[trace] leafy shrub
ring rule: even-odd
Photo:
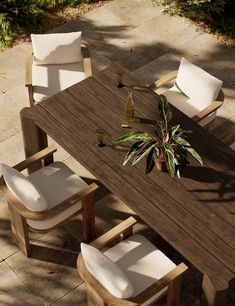
[[[209,25],[216,32],[224,33],[225,34],[232,38],[235,38],[235,11],[234,0],[173,0],[152,0],[156,3],[164,6],[166,10],[170,13],[179,15],[184,16],[191,19],[195,21],[202,21]]]
[[[36,25],[40,27],[45,21],[46,16],[44,12],[38,9],[36,5],[35,0],[1,0],[0,5],[0,44],[4,46],[10,46],[12,42],[17,35],[20,30],[28,28],[32,25]]]
[[[52,11],[56,9],[61,8],[66,5],[67,5],[68,1],[69,0],[39,0],[41,1],[37,1],[37,3],[38,7],[39,7],[43,10],[48,11]]]
[[[11,45],[13,40],[16,38],[18,33],[27,30],[31,28],[35,28],[35,25],[39,30],[47,21],[48,13],[61,8],[68,5],[75,6],[81,3],[89,3],[97,1],[95,0],[0,0],[0,47],[4,46],[7,47]]]
[[[154,3],[155,2],[164,6],[165,6],[167,10],[173,14],[176,14],[185,16],[191,18],[195,18],[198,20],[202,20],[211,19],[212,14],[216,14],[221,15],[219,14],[223,13],[226,0],[213,0],[215,1],[207,0],[154,0]]]

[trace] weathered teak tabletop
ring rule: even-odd
[[[144,174],[145,162],[141,162],[133,167],[129,164],[123,168],[122,164],[125,153],[108,147],[99,148],[96,144],[96,130],[102,128],[112,139],[128,131],[121,128],[127,96],[127,88],[117,88],[115,72],[124,69],[114,63],[110,67],[31,108],[26,108],[21,111],[22,126],[24,135],[26,155],[30,154],[46,145],[44,132],[49,135],[101,181],[107,188],[115,194],[132,209],[153,229],[174,247],[204,274],[203,281],[203,288],[208,305],[219,306],[226,305],[225,299],[229,281],[235,277],[235,171],[234,166],[235,156],[234,152],[173,107],[173,118],[172,123],[179,123],[184,127],[195,131],[190,137],[191,144],[202,156],[204,163],[204,167],[200,167],[192,163],[182,172],[182,179],[171,178],[168,174],[154,171],[147,176]],[[137,114],[150,119],[156,119],[158,115],[157,105],[159,97],[154,93],[134,92],[134,98]],[[125,78],[125,84],[139,84],[136,79],[126,71]],[[36,129],[31,119],[36,123]]]

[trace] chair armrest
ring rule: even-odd
[[[172,72],[171,72],[165,76],[160,79],[156,81],[150,85],[149,86],[150,89],[155,90],[161,87],[177,77],[177,75],[178,71],[174,71]]]
[[[196,115],[192,117],[193,120],[198,123],[199,122],[206,117],[218,109],[223,103],[224,102],[217,101],[213,101],[209,106],[200,112]]]
[[[147,288],[133,299],[133,301],[134,301],[139,305],[146,301],[156,294],[156,293],[160,291],[167,286],[173,281],[180,277],[185,273],[188,268],[184,263],[181,263],[172,270],[165,275],[159,280],[156,280],[158,281]]]
[[[51,155],[58,150],[55,148],[57,147],[51,146],[48,147],[40,151],[29,157],[23,161],[14,166],[15,169],[19,171],[22,171],[27,168],[34,163],[35,163],[41,160],[46,158]]]
[[[43,214],[43,218],[41,219],[41,216],[38,216],[40,219],[37,220],[43,220],[51,218],[55,216],[61,212],[69,208],[78,202],[90,196],[95,192],[96,192],[99,187],[99,186],[94,183],[92,183],[81,190],[61,203],[55,207],[49,210],[43,212],[40,214]]]
[[[4,198],[5,198],[9,205],[12,205],[22,216],[26,217],[32,213],[36,213],[26,208],[14,195],[7,187],[4,180],[3,176],[1,176],[0,179],[0,192]]]
[[[32,86],[32,67],[33,55],[32,50],[29,50],[26,55],[26,59],[25,72],[25,86]]]
[[[45,220],[53,217],[77,203],[79,201],[90,195],[95,192],[98,188],[98,186],[94,183],[91,184],[81,190],[55,207],[49,210],[41,212],[36,212],[29,209],[16,198],[13,193],[9,190],[5,184],[3,177],[1,177],[0,180],[0,191],[7,201],[9,205],[12,205],[18,212],[20,214],[25,218],[32,220]]]
[[[126,306],[137,306],[139,305],[135,303],[130,300],[118,298],[112,295],[108,290],[104,288],[101,284],[87,269],[85,264],[81,252],[77,260],[77,269],[81,277],[89,286],[89,287],[94,288],[95,292],[97,292],[101,298],[105,301],[104,305]]]
[[[25,75],[25,85],[28,89],[29,100],[30,106],[34,106],[35,104],[35,102],[33,98],[33,94],[32,77],[32,67],[33,55],[32,50],[29,50],[26,55]]]
[[[120,235],[124,233],[133,227],[137,222],[133,217],[129,217],[129,218],[125,220],[118,225],[113,228],[92,242],[90,245],[98,249],[101,249],[115,239],[119,237],[120,237]]]
[[[84,70],[86,77],[88,77],[92,76],[92,71],[90,55],[89,50],[86,44],[83,42],[81,45],[81,49],[83,57],[84,66]]]

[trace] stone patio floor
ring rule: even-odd
[[[184,56],[224,81],[225,103],[219,110],[217,117],[211,129],[211,133],[229,145],[235,142],[235,49],[225,46],[211,35],[204,33],[192,24],[182,18],[165,15],[160,7],[152,5],[151,1],[145,0],[114,0],[104,6],[58,28],[52,31],[73,31],[82,30],[84,39],[89,45],[94,73],[104,68],[112,61],[118,61],[131,71],[144,83],[150,83],[173,70],[177,70],[181,57]],[[31,305],[86,305],[85,287],[76,270],[76,260],[81,239],[81,219],[78,217],[66,225],[45,235],[32,234],[31,238],[34,244],[32,258],[26,258],[14,244],[11,233],[6,201],[0,197],[0,305],[20,305],[24,306]],[[27,92],[24,86],[24,75],[25,55],[31,43],[24,43],[0,54],[0,161],[13,166],[24,158],[23,146],[19,116],[19,111],[28,104]],[[184,260],[190,268],[184,279],[182,294],[182,306],[199,306],[201,274],[179,254],[141,221],[135,230],[144,234],[177,263]],[[123,203],[104,188],[97,200],[97,231],[98,235],[104,232],[134,213]],[[89,179],[95,179],[91,174],[66,153],[63,149],[59,148],[56,159],[63,161],[80,175]],[[235,306],[235,287],[232,283],[228,306]],[[163,305],[164,300],[156,305]]]

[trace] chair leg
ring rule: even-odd
[[[83,240],[87,242],[91,240],[95,237],[95,219],[94,200],[94,194],[92,194],[82,200],[82,206],[83,226]]]
[[[180,304],[180,296],[182,280],[182,276],[180,276],[178,277],[168,285],[168,289],[167,302],[166,306],[179,306]]]
[[[96,292],[92,287],[87,284],[87,306],[108,306],[104,301]]]
[[[213,283],[206,273],[203,276],[202,286],[203,292],[201,301],[200,306],[223,306],[227,305],[227,299],[229,287],[229,283],[227,282],[225,282],[221,289],[217,288],[215,288]]]
[[[29,237],[27,229],[27,225],[25,219],[18,213],[16,209],[15,209],[10,205],[8,205],[10,218],[11,223],[11,227],[14,239],[16,244],[19,248],[27,257],[30,256],[31,252],[31,249],[29,241]]]

